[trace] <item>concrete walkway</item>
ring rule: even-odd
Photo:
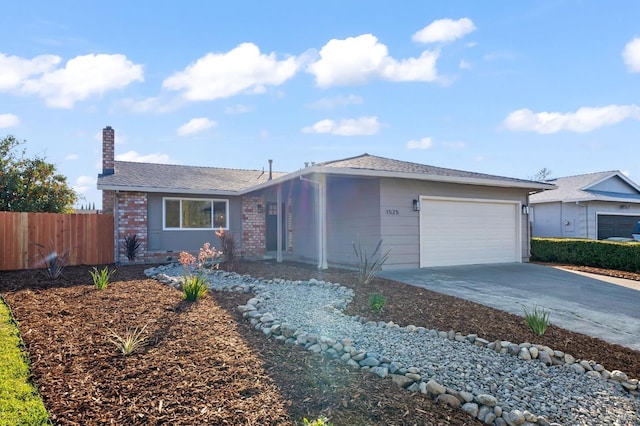
[[[449,267],[442,267],[380,272],[380,276],[442,293],[451,295],[519,315],[524,317],[524,308],[530,310],[535,307],[544,308],[550,312],[550,322],[563,328],[595,337],[640,351],[640,283],[633,281],[581,273],[530,263],[476,265]]]

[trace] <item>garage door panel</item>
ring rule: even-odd
[[[629,238],[634,229],[637,222],[640,221],[640,216],[607,214],[599,214],[597,219],[598,239],[605,239],[611,237],[625,237]]]
[[[446,266],[467,264],[511,262],[520,261],[519,250],[519,239],[518,204],[490,201],[438,200],[423,198],[420,220],[420,228],[421,266]]]

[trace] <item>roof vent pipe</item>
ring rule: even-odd
[[[269,164],[269,175],[268,180],[272,180],[272,166],[273,160],[271,159],[268,160]]]

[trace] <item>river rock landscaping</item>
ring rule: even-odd
[[[640,377],[640,353],[552,326],[540,338],[528,330],[522,318],[473,303],[378,278],[367,287],[357,286],[354,271],[337,270],[319,271],[308,265],[243,262],[238,267],[239,276],[219,274],[219,285],[233,291],[214,291],[194,304],[181,301],[179,291],[143,275],[143,266],[120,266],[106,290],[94,289],[87,267],[68,268],[62,280],[50,281],[33,271],[0,274],[0,289],[16,316],[32,365],[34,379],[55,424],[302,424],[302,418],[328,417],[334,425],[397,424],[451,425],[474,424],[531,424],[557,421],[563,424],[635,424],[639,412],[634,378]],[[148,344],[137,353],[124,358],[109,342],[107,327],[120,331],[145,324],[149,328]],[[313,307],[296,313],[276,308],[284,299],[299,300],[276,290],[297,287]],[[367,302],[371,293],[385,294],[386,302],[381,313],[372,314]],[[567,399],[536,402],[536,384]],[[431,345],[420,365],[411,365],[426,341]],[[475,353],[481,358],[447,360],[442,356]],[[490,369],[503,369],[503,379],[492,379]],[[447,365],[459,364],[459,376],[447,372]],[[536,375],[544,378],[543,384],[526,382]],[[400,337],[394,348],[382,343]],[[341,332],[338,338],[329,334],[336,326]],[[386,336],[377,346],[373,335]],[[505,392],[519,399],[505,399]]]

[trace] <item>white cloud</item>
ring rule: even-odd
[[[640,38],[635,38],[626,44],[622,54],[625,63],[629,72],[640,72]]]
[[[80,158],[78,154],[69,154],[63,158],[65,159],[63,160],[67,161],[71,161],[78,160]]]
[[[330,119],[325,119],[315,123],[311,126],[306,127],[301,130],[305,133],[327,133],[335,135],[347,136],[362,135],[373,135],[378,133],[381,126],[376,117],[361,117],[354,119],[343,119],[339,121],[335,121]]]
[[[119,161],[142,162],[149,163],[168,164],[172,164],[168,155],[167,154],[155,153],[146,155],[142,155],[135,151],[133,150],[115,156],[115,160]]]
[[[60,57],[52,55],[41,55],[30,59],[26,59],[15,56],[9,56],[0,53],[0,91],[5,91],[19,89],[26,79],[34,75],[42,74],[51,70],[61,61]]]
[[[183,71],[175,73],[163,81],[163,85],[165,89],[181,91],[184,99],[193,101],[200,100],[211,100],[229,97],[242,92],[263,93],[266,85],[278,86],[294,76],[300,65],[296,58],[292,57],[279,61],[274,52],[268,55],[262,54],[257,46],[251,43],[243,43],[226,53],[209,53],[188,66]]]
[[[326,98],[319,99],[318,101],[306,105],[308,108],[315,109],[327,110],[332,109],[339,107],[343,107],[354,104],[362,104],[363,100],[361,97],[353,94],[349,94],[348,96],[340,95],[334,97]]]
[[[74,185],[73,183],[73,188],[76,192],[81,194],[85,193],[90,190],[95,188],[96,184],[96,178],[89,176],[80,176],[76,178]]]
[[[143,74],[142,65],[135,65],[123,55],[119,54],[110,55],[106,54],[90,54],[76,57],[67,62],[64,68],[60,68],[53,70],[48,70],[38,78],[28,79],[22,82],[21,91],[28,94],[35,94],[43,98],[48,106],[58,108],[72,108],[77,101],[81,101],[95,95],[101,95],[110,90],[121,89],[135,81],[143,81]]]
[[[20,123],[20,121],[17,115],[8,113],[4,114],[0,114],[0,128],[17,127]]]
[[[399,61],[391,60],[384,67],[382,71],[382,76],[387,79],[393,81],[424,81],[429,82],[437,79],[436,62],[439,56],[439,51],[425,51],[417,58],[409,58]]]
[[[319,53],[320,59],[308,66],[306,71],[314,75],[318,86],[327,87],[336,85],[363,84],[375,77],[397,81],[433,81],[438,77],[435,65],[440,51],[425,51],[417,58],[409,58],[398,61],[389,55],[387,47],[371,34],[364,34],[356,37],[350,37],[342,40],[332,39],[322,47]]]
[[[184,136],[193,134],[201,132],[208,129],[216,126],[218,124],[214,121],[210,120],[207,118],[193,118],[188,122],[177,129],[177,134],[180,136]]]
[[[549,112],[535,113],[528,109],[520,109],[510,113],[503,122],[504,127],[513,131],[530,131],[545,134],[555,133],[563,130],[582,133],[591,131],[601,127],[616,124],[626,119],[640,120],[640,108],[636,105],[611,105],[603,107],[583,107],[574,112],[567,113]]]
[[[164,113],[172,111],[182,106],[183,102],[181,99],[166,99],[163,97],[151,97],[143,99],[137,100],[129,98],[124,100],[119,103],[120,106],[133,113]]]
[[[409,149],[429,149],[432,145],[432,139],[429,137],[425,137],[418,140],[411,140],[407,142],[406,147]]]
[[[468,62],[464,60],[461,60],[459,64],[459,68],[465,70],[471,69],[471,63]]]
[[[467,34],[473,32],[476,28],[473,22],[467,18],[462,18],[458,20],[446,19],[435,20],[427,26],[413,34],[412,39],[414,42],[426,43],[449,42],[463,37]]]
[[[253,109],[253,107],[246,105],[240,104],[236,104],[238,105],[227,107],[225,109],[225,113],[230,114],[241,114],[251,112]]]

